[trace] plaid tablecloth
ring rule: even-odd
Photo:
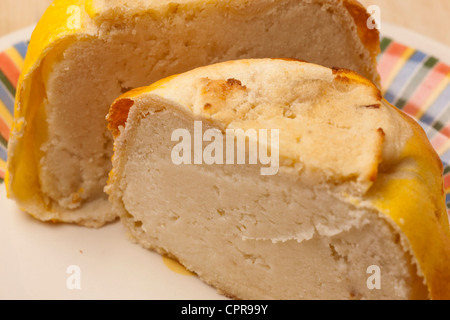
[[[450,213],[450,67],[436,58],[410,47],[406,46],[387,37],[381,37],[381,44],[382,52],[379,57],[379,69],[382,79],[383,94],[387,100],[419,121],[426,132],[433,146],[439,154],[444,165],[445,190],[447,197],[447,205]],[[14,99],[17,83],[27,50],[28,42],[21,42],[0,53],[0,182],[3,181],[7,157],[7,146],[13,117]]]

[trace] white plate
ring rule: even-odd
[[[41,223],[20,211],[14,203],[6,198],[4,185],[0,185],[0,299],[226,299],[194,276],[184,275],[174,272],[163,262],[163,258],[157,254],[146,250],[128,240],[120,223],[115,223],[97,230],[89,229],[70,225]],[[382,28],[383,34],[407,45],[433,55],[450,64],[450,48],[435,41],[402,28],[383,23]],[[28,40],[34,27],[30,27],[0,39],[0,51],[18,42]],[[76,275],[79,275],[80,289],[76,288]]]
[[[184,275],[173,271],[173,267],[168,267],[160,255],[144,249],[128,240],[120,223],[115,223],[100,229],[90,229],[72,225],[43,223],[36,220],[19,210],[14,202],[6,199],[4,185],[1,185],[0,193],[0,299],[226,299],[193,275]]]
[[[5,36],[0,38],[0,52],[5,50],[6,49],[19,42],[29,40],[33,31],[35,27],[35,25],[33,25],[17,31],[16,31]]]

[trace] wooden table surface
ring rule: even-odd
[[[366,6],[375,4],[379,6],[381,10],[381,19],[394,24],[408,28],[450,46],[450,0],[359,0]],[[52,0],[0,0],[0,37],[15,30],[28,26],[37,22],[40,17]]]

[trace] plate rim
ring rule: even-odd
[[[386,22],[382,22],[381,27],[380,33],[384,36],[391,38],[395,41],[420,51],[430,56],[434,56],[443,62],[450,65],[450,47],[443,43],[409,29],[390,23]]]
[[[28,41],[30,38],[36,26],[36,24],[34,24],[27,27],[18,30],[0,37],[0,52],[5,50],[19,42],[24,41]]]

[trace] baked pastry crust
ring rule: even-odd
[[[155,164],[159,161],[144,162],[136,160],[134,143],[139,143],[140,150],[151,150],[164,142],[161,137],[146,130],[157,122],[162,112],[173,112],[170,118],[185,117],[188,121],[200,120],[222,131],[229,128],[280,128],[280,173],[287,181],[295,175],[297,184],[305,184],[312,189],[319,185],[327,185],[328,194],[360,209],[370,211],[394,229],[385,235],[365,233],[364,237],[370,238],[395,236],[394,242],[412,257],[409,264],[417,267],[417,286],[424,280],[430,299],[448,299],[450,292],[450,234],[443,188],[442,163],[430,144],[422,128],[412,119],[385,101],[376,86],[354,72],[343,69],[329,69],[308,63],[282,60],[242,60],[228,62],[197,69],[127,93],[116,100],[109,112],[109,128],[115,136],[114,167],[110,174],[108,192],[131,237],[146,247],[176,257],[187,267],[196,272],[207,282],[238,298],[267,298],[259,292],[243,293],[226,287],[211,274],[206,267],[177,250],[178,245],[163,241],[165,229],[171,229],[170,214],[163,230],[150,226],[151,217],[159,217],[158,204],[170,199],[138,193],[146,186],[169,183],[170,177],[164,176],[160,182],[150,182],[133,188],[134,180],[129,176],[137,166],[134,162],[142,164],[139,175],[143,181],[154,171],[164,170]],[[243,223],[238,233],[220,245],[226,255],[227,241],[242,237],[264,247],[264,240],[271,240],[275,250],[284,251],[276,244],[296,239],[299,247],[316,236],[306,236],[305,224],[295,222],[298,216],[290,216],[268,210],[281,232],[264,228],[263,214],[255,213],[258,227],[253,229],[251,223]],[[333,232],[319,224],[313,233],[327,240],[364,227],[360,225],[348,229],[339,227]],[[181,217],[179,223],[186,217],[196,215],[170,206],[163,212],[175,212]],[[298,209],[298,215],[306,215],[314,210],[304,202]],[[208,221],[202,228],[206,230],[221,222]],[[184,233],[177,233],[182,241],[195,243],[194,238],[184,239]],[[144,152],[138,159],[159,159]],[[411,298],[418,297],[417,287],[412,284]],[[233,226],[234,212],[230,210],[228,223]],[[135,206],[131,199],[136,198],[144,207]],[[356,264],[364,259],[362,255],[351,262]],[[223,87],[223,91],[213,89],[214,83]],[[286,116],[282,108],[289,108],[291,116]],[[296,192],[285,197],[300,197],[300,192]],[[343,215],[350,219],[352,208]],[[246,210],[252,212],[252,205],[247,203]],[[284,200],[280,199],[277,207],[282,208]],[[202,109],[206,101],[213,106]],[[199,255],[202,249],[207,250],[207,246],[196,249]],[[245,108],[251,99],[253,108]],[[208,193],[205,179],[205,188],[198,191]],[[186,231],[197,224],[186,225]],[[326,198],[319,198],[315,201],[326,202]],[[234,83],[241,83],[240,88],[235,88]],[[270,259],[262,254],[260,260]],[[270,101],[270,107],[265,106],[265,102]],[[377,223],[375,218],[368,225]],[[358,250],[355,243],[351,250]],[[263,213],[265,208],[257,206]],[[260,182],[254,182],[255,189]],[[290,297],[275,296],[282,299]]]

